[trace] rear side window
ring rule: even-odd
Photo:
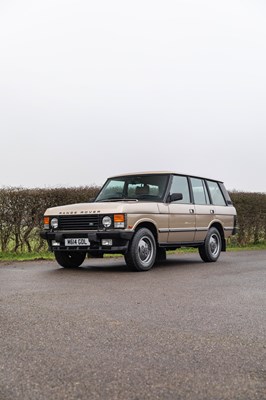
[[[226,204],[226,203],[220,188],[217,182],[211,181],[207,181],[207,183],[212,201],[213,204],[216,205],[225,206]]]
[[[195,204],[201,205],[210,204],[210,202],[208,194],[206,189],[205,184],[203,180],[198,178],[190,178],[194,199]]]

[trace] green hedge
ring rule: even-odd
[[[46,243],[39,238],[39,233],[42,228],[43,220],[43,214],[47,208],[60,205],[86,202],[91,198],[96,196],[100,188],[92,186],[93,187],[66,188],[44,189],[5,188],[0,189],[0,249],[2,252],[35,251],[39,251],[47,248]]]
[[[70,204],[86,202],[97,194],[99,188],[95,186],[89,187],[67,188],[48,188],[36,189],[14,188],[4,188],[0,189],[0,250],[3,252],[28,252],[45,250],[47,248],[46,244],[39,236],[39,232],[42,228],[43,215],[46,208],[66,204]],[[246,245],[255,244],[266,240],[266,194],[260,193],[252,193],[232,192],[230,194],[238,213],[239,234],[231,242],[240,245]]]
[[[231,192],[230,195],[238,214],[238,220],[239,232],[237,236],[237,244],[242,245],[240,246],[251,244],[257,244],[266,240],[266,194],[264,193]]]

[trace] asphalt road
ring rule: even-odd
[[[82,268],[75,270],[62,269],[54,262],[0,263],[0,400],[119,399],[123,400],[162,399],[207,399],[266,400],[266,251],[225,253],[216,264],[203,264],[197,254],[171,255],[167,261],[144,273],[131,272],[126,269],[123,259],[101,260],[87,260]]]

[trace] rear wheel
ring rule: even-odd
[[[86,256],[86,252],[65,251],[55,251],[55,258],[59,265],[65,268],[76,268],[80,266],[83,262]]]
[[[205,262],[216,262],[220,256],[222,245],[220,232],[214,227],[208,231],[205,241],[203,245],[199,247],[199,252],[201,259]]]
[[[135,234],[129,246],[129,250],[125,255],[125,260],[127,265],[135,270],[140,271],[146,271],[152,268],[154,264],[156,257],[156,244],[155,239],[152,233],[149,229],[145,228],[140,228]]]

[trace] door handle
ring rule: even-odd
[[[189,209],[189,212],[192,214],[194,214],[194,209]]]
[[[214,209],[211,209],[210,212],[212,214],[214,214]]]

